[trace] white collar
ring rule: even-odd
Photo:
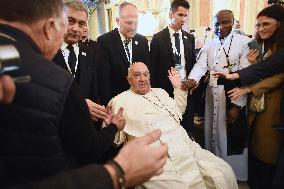
[[[63,50],[67,49],[67,46],[70,45],[65,42],[64,41],[61,47],[62,51]],[[72,45],[75,49],[76,48],[78,47],[78,43],[76,43]]]
[[[230,39],[235,32],[232,30],[229,35],[225,37],[222,39],[220,40],[223,42],[227,40],[228,39]],[[215,37],[218,41],[220,41],[218,36],[216,34]]]
[[[168,25],[169,32],[171,37],[172,35],[173,37],[174,33],[179,33],[180,36],[182,36],[182,30],[181,29],[177,32],[176,32],[169,26]]]
[[[118,29],[121,40],[123,43],[126,39],[125,36],[121,34],[120,30]],[[132,39],[129,39],[131,44],[132,40]]]

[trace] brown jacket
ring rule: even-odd
[[[280,111],[281,89],[281,84],[284,80],[284,72],[283,74],[279,74],[263,80],[255,84],[250,87],[254,96],[258,96],[265,92],[265,110],[260,113],[255,113],[248,110],[248,123],[250,127],[254,120],[255,127],[251,138],[252,150],[255,156],[266,163],[275,164],[280,150],[280,148],[284,138],[282,133],[272,128],[272,125],[279,124],[280,122]]]

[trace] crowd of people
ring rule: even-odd
[[[231,10],[220,10],[214,17],[214,38],[204,45],[197,56],[195,49],[195,37],[182,29],[189,14],[190,4],[185,0],[173,0],[170,6],[169,16],[170,22],[168,26],[154,35],[148,46],[147,38],[137,33],[138,17],[138,10],[135,4],[127,2],[120,4],[116,20],[118,28],[102,35],[95,42],[88,37],[88,23],[89,11],[81,0],[47,0],[40,2],[33,0],[16,0],[12,1],[0,0],[0,46],[13,45],[20,54],[20,66],[17,70],[2,73],[0,79],[0,188],[113,188],[117,189],[128,188],[197,188],[238,189],[237,181],[248,181],[250,189],[283,188],[284,166],[283,130],[284,126],[283,70],[284,54],[283,49],[284,7],[280,5],[270,5],[259,12],[256,18],[256,34],[251,38],[241,31]],[[203,138],[196,130],[195,117],[204,117]],[[19,83],[13,78],[26,75],[30,77],[30,81]]]

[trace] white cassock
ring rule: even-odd
[[[247,161],[248,156],[247,151],[247,147],[242,155],[227,155],[227,146],[226,123],[226,100],[224,86],[222,85],[217,85],[217,79],[210,76],[209,83],[206,90],[205,103],[204,128],[205,142],[205,148],[226,161],[230,164],[234,171],[238,180],[243,181],[247,181],[248,177],[248,170]],[[228,65],[224,49],[229,56],[230,63],[236,64],[232,68],[233,72],[244,68],[250,65],[247,56],[249,49],[247,43],[251,41],[247,36],[241,35],[231,31],[231,34],[222,40],[223,48],[220,41],[217,37],[203,47],[196,63],[190,73],[188,78],[193,79],[198,82],[209,68],[210,73],[218,71],[227,73],[229,72],[228,68],[223,67]],[[242,107],[246,105],[247,96],[246,95],[231,102]]]
[[[123,131],[117,133],[115,142],[118,144],[129,141],[135,137],[143,136],[147,133],[155,129],[160,129],[163,133],[159,141],[153,144],[158,146],[165,142],[168,146],[168,158],[164,167],[164,171],[161,175],[150,178],[152,179],[135,188],[162,189],[204,189],[208,188],[227,189],[236,189],[238,188],[235,176],[230,166],[224,161],[208,151],[204,150],[196,143],[189,138],[186,132],[180,124],[180,119],[182,118],[182,114],[185,110],[187,101],[187,93],[178,89],[174,90],[175,99],[170,98],[168,93],[162,89],[152,88],[151,91],[144,95],[140,95],[135,93],[131,90],[126,91],[118,95],[111,100],[115,114],[121,106],[124,108],[124,114],[126,118],[126,125]]]

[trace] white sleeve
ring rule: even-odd
[[[242,50],[240,56],[238,69],[240,70],[247,67],[251,65],[251,64],[247,58],[247,56],[249,52],[249,48],[247,44],[250,40],[249,38],[248,38],[244,40],[245,42],[243,43]],[[237,105],[243,107],[247,104],[247,95],[244,95],[240,97],[235,100],[231,100],[232,103]]]
[[[249,41],[250,43],[250,39],[248,39],[250,38],[246,39],[244,45],[243,43],[242,51],[240,55],[239,70],[240,70],[247,67],[251,65],[251,64],[247,58],[249,52],[249,48],[247,44]]]
[[[181,115],[184,114],[185,110],[186,110],[187,102],[188,91],[183,91],[179,88],[174,88],[174,99],[180,111]]]
[[[198,83],[201,78],[201,77],[205,75],[205,74],[208,69],[208,45],[205,45],[201,50],[196,62],[188,77],[188,79],[192,79],[196,81]]]

